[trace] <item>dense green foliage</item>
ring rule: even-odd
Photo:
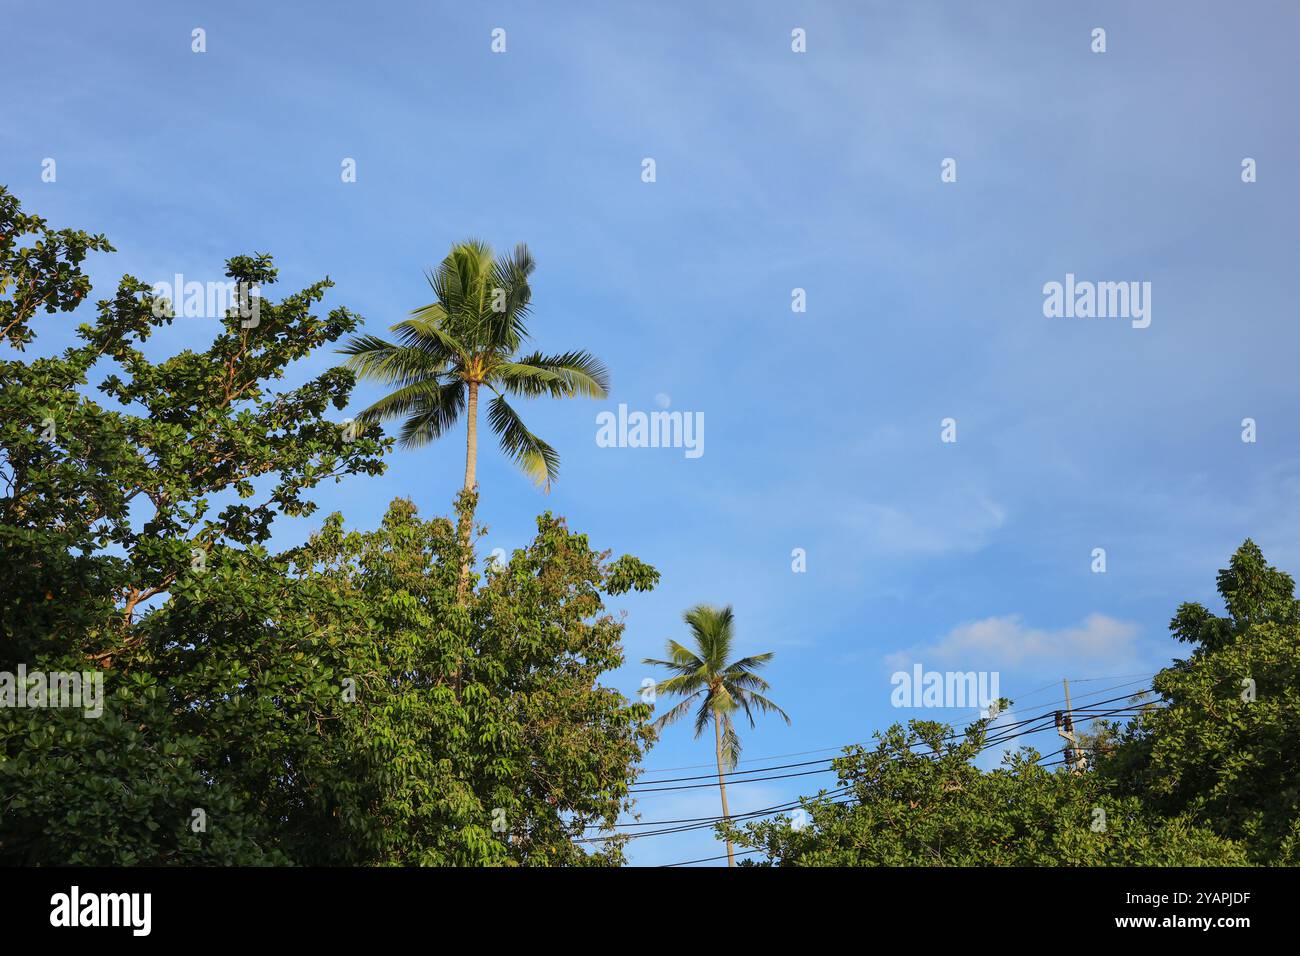
[[[1194,647],[1191,656],[1158,673],[1153,686],[1166,706],[1145,711],[1121,736],[1117,748],[1102,761],[1098,770],[1126,793],[1135,794],[1165,814],[1186,813],[1224,835],[1241,841],[1256,862],[1300,865],[1300,603],[1295,599],[1293,577],[1268,565],[1258,546],[1248,539],[1218,576],[1218,587],[1228,614],[1219,618],[1199,604],[1182,604],[1170,626],[1175,636]]]
[[[971,763],[984,744],[985,728],[982,722],[954,740],[948,725],[915,720],[906,728],[896,725],[883,734],[875,749],[852,748],[834,763],[840,782],[832,796],[807,801],[802,826],[788,817],[747,826],[734,838],[738,846],[765,851],[770,861],[791,866],[877,866],[1234,865],[1246,862],[1241,848],[1184,818],[1163,819],[1134,798],[1115,796],[1095,774],[1074,774],[1037,765],[1033,751],[1012,756],[1003,767],[987,773]]]
[[[1108,724],[1091,733],[1092,769],[1083,773],[1044,767],[1032,747],[1008,756],[1002,767],[986,773],[971,763],[985,743],[989,721],[979,721],[960,735],[939,723],[918,721],[880,733],[875,749],[851,748],[835,764],[840,786],[805,801],[803,815],[725,829],[739,846],[761,851],[767,865],[1220,865],[1300,863],[1300,611],[1291,577],[1267,565],[1258,547],[1248,539],[1219,576],[1218,587],[1229,614],[1219,618],[1198,604],[1183,604],[1170,625],[1175,636],[1195,647],[1191,656],[1161,671],[1154,680],[1155,702],[1124,727]]]
[[[472,437],[464,489],[450,517],[421,518],[408,500],[393,501],[378,529],[359,532],[330,514],[304,544],[275,554],[267,547],[276,518],[314,515],[313,488],[381,473],[391,442],[378,420],[401,417],[408,444],[434,438],[475,401],[479,384],[520,396],[604,394],[605,370],[585,353],[521,356],[531,260],[524,249],[499,262],[473,243],[457,249],[431,278],[439,300],[399,326],[400,344],[353,339],[355,365],[398,388],[354,425],[330,420],[350,403],[355,370],[335,367],[290,388],[295,363],[355,332],[359,319],[343,307],[318,317],[329,280],[260,306],[255,324],[235,310],[215,320],[209,347],[158,358],[151,336],[173,316],[147,285],[127,275],[60,353],[28,358],[42,322],[87,306],[86,255],[113,251],[103,236],[50,228],[0,187],[0,678],[18,671],[81,672],[103,680],[102,716],[67,707],[0,707],[0,864],[618,865],[621,840],[581,841],[614,825],[657,728],[693,712],[697,735],[712,722],[724,818],[727,814],[724,773],[740,752],[733,717],[779,710],[758,673],[770,653],[731,661],[732,611],[699,606],[686,614],[695,649],[670,641],[658,693],[683,697],[652,726],[650,709],[599,683],[622,662],[622,623],[606,612],[605,597],[653,588],[659,573],[629,555],[613,560],[548,512],[528,546],[474,576]],[[1117,865],[1300,864],[1300,616],[1293,582],[1247,540],[1217,580],[1226,614],[1184,603],[1170,628],[1192,651],[1155,676],[1153,705],[1125,725],[1093,726],[1087,772],[1045,767],[1030,749],[985,772],[973,763],[988,738],[987,720],[957,734],[933,721],[893,727],[835,761],[839,786],[804,802],[805,816],[719,828],[723,837],[777,865]],[[498,395],[488,413],[508,452],[541,481],[553,480],[555,459]],[[232,257],[226,275],[242,287],[271,288],[278,276],[268,255]],[[489,303],[504,288],[504,310]]]
[[[263,298],[256,324],[231,309],[208,348],[151,360],[144,343],[172,314],[145,284],[127,275],[68,349],[53,357],[0,362],[0,668],[100,674],[106,693],[102,717],[61,708],[0,708],[0,863],[609,864],[621,859],[616,840],[587,855],[572,838],[615,819],[649,738],[648,709],[599,684],[599,675],[621,663],[621,625],[604,612],[603,595],[653,587],[658,573],[630,557],[610,561],[548,514],[539,519],[536,540],[462,594],[461,573],[473,552],[448,519],[421,520],[408,502],[395,501],[379,530],[347,533],[336,514],[302,547],[277,555],[265,548],[276,517],[312,515],[311,489],[321,482],[380,472],[389,442],[373,425],[352,429],[327,417],[347,405],[355,379],[350,369],[331,369],[292,389],[274,389],[295,361],[355,330],[358,319],[344,308],[315,316],[329,280],[274,302]],[[52,231],[0,189],[0,320],[12,348],[36,342],[35,317],[74,310],[90,289],[79,267],[87,250],[112,251],[102,237]],[[266,290],[277,278],[269,256],[231,258],[228,277]],[[457,505],[462,525],[474,502],[465,495]]]

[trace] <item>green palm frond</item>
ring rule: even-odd
[[[714,718],[715,712],[711,705],[712,695],[709,694],[699,708],[695,716],[694,729],[694,736],[697,738],[701,736],[705,728],[707,728],[709,721]]]
[[[789,726],[791,720],[784,710],[763,695],[737,688],[733,693],[734,698],[738,701],[751,727],[757,726],[752,711],[756,709],[764,713],[774,712],[780,715]]]
[[[724,766],[729,770],[734,769],[739,761],[742,747],[740,739],[729,717],[724,717],[722,740],[722,758]]]
[[[396,324],[391,329],[403,345],[427,352],[448,364],[455,362],[463,369],[469,364],[470,356],[465,346],[445,328],[447,320],[445,311],[440,303],[433,303],[412,311],[412,318]]]
[[[759,669],[766,665],[774,656],[773,651],[761,654],[742,658],[733,662],[725,669],[724,673],[740,673]]]
[[[692,695],[679,703],[656,720],[653,725],[658,730],[675,722],[685,715],[693,702],[696,695]]]
[[[498,309],[495,299],[490,303],[492,323],[492,342],[497,351],[512,355],[529,335],[526,324],[531,298],[530,277],[535,268],[535,262],[526,245],[519,243],[510,256],[497,259],[492,268],[492,291],[494,297],[497,289],[501,290],[502,308]]]
[[[479,303],[486,277],[492,266],[492,251],[484,240],[471,237],[455,245],[437,268],[428,274],[429,281],[439,301],[448,307],[449,313],[453,315],[478,314]]]
[[[517,414],[499,394],[489,403],[488,416],[489,423],[498,436],[503,450],[536,482],[548,490],[550,485],[558,475],[559,461],[558,453],[549,445],[529,431]]]
[[[545,396],[554,397],[571,397],[563,393],[564,381],[559,373],[519,361],[499,361],[493,365],[492,376],[494,381],[511,394],[529,398]]]
[[[406,416],[424,416],[430,407],[436,406],[444,409],[447,416],[442,423],[439,433],[454,422],[464,404],[464,383],[457,379],[450,379],[444,382],[431,378],[402,387],[375,402],[358,415],[358,420],[363,423],[387,421]]]
[[[789,726],[792,722],[790,716],[778,705],[773,701],[763,695],[751,692],[745,693],[745,699],[750,703],[756,705],[763,713],[775,713],[781,716]]]
[[[682,666],[688,666],[695,670],[705,668],[705,662],[699,657],[677,641],[670,639],[665,646],[671,659]]]
[[[770,689],[768,682],[758,675],[751,672],[744,672],[734,673],[729,669],[723,673],[723,679],[729,684],[736,688],[752,691],[762,691]]]
[[[602,399],[607,397],[610,386],[609,372],[602,362],[586,351],[573,351],[554,355],[544,355],[540,352],[522,357],[503,368],[501,380],[512,393],[530,397],[545,395],[558,398],[579,396]]]
[[[690,663],[685,663],[673,660],[662,660],[650,658],[645,658],[642,662],[647,665],[654,666],[661,666],[670,669],[679,676],[687,676],[702,677],[698,666],[694,666]]]
[[[388,385],[404,387],[441,374],[445,369],[446,363],[422,349],[390,343],[373,335],[363,335],[354,338],[338,351],[349,356],[345,365],[358,373],[361,377],[378,381]]]
[[[686,611],[683,616],[685,622],[690,628],[700,651],[700,655],[714,673],[720,673],[726,668],[726,660],[731,650],[734,614],[730,606],[719,609],[708,605],[700,604]]]
[[[467,351],[476,351],[490,339],[486,329],[485,311],[490,309],[490,287],[493,263],[490,246],[480,240],[471,238],[454,246],[437,268],[425,275],[446,315],[443,327],[467,347]]]
[[[730,695],[725,687],[715,684],[710,684],[708,696],[697,717],[696,724],[697,737],[707,725],[707,721],[712,717],[717,717],[724,720],[729,719],[728,715],[738,707],[734,698]]]
[[[707,689],[706,679],[702,676],[697,674],[681,674],[656,684],[656,694],[663,695],[676,695],[692,693],[702,689]]]
[[[453,378],[441,383],[429,383],[411,408],[399,434],[399,440],[404,447],[421,447],[440,437],[454,424],[466,405],[466,387],[463,381]],[[376,406],[384,403],[385,399],[377,402]]]

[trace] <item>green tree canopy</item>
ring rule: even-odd
[[[1257,862],[1300,864],[1300,602],[1295,601],[1293,577],[1267,564],[1258,546],[1248,538],[1218,575],[1218,588],[1228,614],[1220,618],[1199,604],[1183,603],[1170,624],[1174,635],[1194,647],[1191,656],[1159,672],[1152,685],[1165,706],[1145,711],[1127,727],[1116,750],[1102,760],[1099,770],[1125,790],[1169,814],[1185,813],[1222,835],[1243,841]]]
[[[1134,866],[1241,865],[1246,857],[1241,847],[1186,819],[1164,819],[1133,797],[1118,796],[1096,774],[1075,774],[1042,766],[1038,753],[1028,748],[1007,757],[1002,767],[986,773],[972,762],[986,745],[987,720],[954,735],[950,726],[930,721],[912,721],[877,735],[876,748],[853,747],[833,763],[839,786],[804,801],[802,817],[787,816],[746,826],[734,835],[738,845],[762,851],[765,864],[791,866]]]
[[[604,612],[603,596],[654,587],[658,573],[630,556],[611,561],[549,514],[539,519],[535,541],[461,595],[461,573],[473,551],[447,518],[421,520],[408,502],[396,501],[375,531],[345,531],[341,516],[331,516],[306,544],[276,555],[266,548],[275,519],[314,513],[310,491],[321,482],[380,472],[387,444],[374,425],[351,429],[329,419],[349,402],[354,372],[337,368],[285,389],[293,363],[355,329],[358,319],[343,307],[318,317],[328,279],[277,301],[262,299],[256,324],[235,311],[214,321],[211,345],[156,359],[142,345],[172,317],[145,284],[127,275],[78,332],[78,342],[54,357],[0,361],[0,670],[87,671],[102,677],[106,693],[102,717],[61,708],[0,709],[0,863],[53,864],[610,864],[621,860],[620,842],[578,843],[615,820],[652,733],[648,708],[599,683],[600,674],[621,664],[621,623]],[[40,311],[70,312],[90,290],[79,266],[87,249],[110,250],[102,237],[50,230],[0,190],[0,314],[11,347],[39,342],[31,323]],[[266,290],[277,276],[268,255],[231,258],[228,277]],[[471,501],[462,499],[458,524],[465,525]]]
[[[1032,748],[1008,756],[1001,768],[986,773],[972,763],[987,739],[988,721],[980,721],[958,736],[940,723],[918,721],[889,728],[872,751],[854,746],[834,763],[840,786],[805,800],[806,826],[787,817],[721,830],[774,865],[1188,865],[1295,864],[1300,861],[1300,620],[1292,577],[1267,564],[1259,548],[1247,539],[1217,579],[1228,614],[1220,618],[1199,604],[1182,604],[1170,625],[1174,636],[1194,646],[1191,656],[1161,671],[1153,681],[1155,699],[1126,725],[1108,724],[1088,736],[1093,768],[1084,774],[1044,767]]]

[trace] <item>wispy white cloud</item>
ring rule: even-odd
[[[846,516],[848,524],[863,533],[865,543],[877,552],[923,554],[976,551],[983,547],[1006,520],[1006,510],[997,502],[983,495],[957,494],[927,501],[915,501],[905,505],[862,503],[851,508]]]
[[[1079,624],[1055,629],[1028,627],[1018,614],[985,618],[957,626],[935,642],[892,653],[885,660],[892,666],[903,668],[918,662],[928,667],[941,665],[1013,670],[1053,666],[1063,673],[1104,666],[1110,667],[1136,665],[1141,655],[1138,640],[1141,630],[1136,624],[1095,612],[1090,614]]]

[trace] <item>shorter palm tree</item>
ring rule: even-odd
[[[738,709],[743,711],[751,727],[755,726],[754,711],[778,713],[789,724],[791,719],[780,707],[762,693],[770,689],[769,683],[755,673],[775,656],[772,652],[746,657],[727,663],[732,648],[734,616],[731,605],[721,609],[701,604],[685,612],[684,619],[691,631],[696,647],[695,652],[672,640],[667,641],[668,660],[644,659],[644,664],[666,667],[676,675],[656,685],[655,693],[686,697],[654,722],[657,729],[678,721],[699,701],[695,716],[695,737],[699,737],[710,720],[715,728],[715,753],[724,821],[730,819],[725,784],[725,770],[735,769],[742,746],[731,717]],[[728,866],[735,866],[732,842],[727,839]]]

